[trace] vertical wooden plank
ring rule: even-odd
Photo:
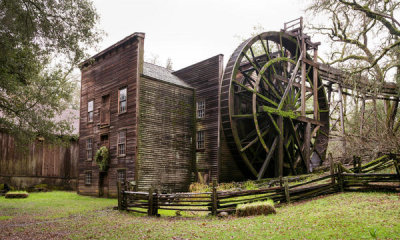
[[[314,119],[317,120],[319,119],[319,115],[318,96],[318,70],[314,65],[313,70],[313,94],[314,112]],[[317,63],[318,61],[318,48],[315,48],[314,51],[314,63]]]
[[[338,164],[336,165],[337,167],[338,180],[339,188],[340,192],[343,192],[344,191],[344,187],[343,174],[342,176],[343,171],[342,167]]]
[[[283,170],[284,152],[284,137],[283,132],[284,134],[283,123],[283,117],[281,116],[279,116],[277,120],[277,124],[281,133],[280,137],[279,135],[278,153],[278,176],[281,177],[283,176]]]
[[[117,183],[117,188],[118,204],[118,210],[122,210],[122,206],[121,201],[122,201],[121,188],[121,183],[119,180]]]
[[[211,214],[214,216],[218,215],[217,214],[217,210],[218,206],[217,201],[218,201],[217,192],[217,183],[216,179],[213,179],[212,186],[212,192],[211,199],[212,203]]]
[[[290,196],[288,183],[288,179],[286,176],[284,179],[284,188],[286,201],[289,205],[290,203]]]
[[[153,216],[153,195],[154,191],[152,187],[150,189],[149,187],[148,203],[148,216]]]
[[[301,75],[301,116],[305,116],[306,112],[306,72],[306,64],[303,60],[302,62]],[[303,36],[301,36],[302,38],[301,42],[302,46],[303,58],[306,58],[306,48],[305,41]]]
[[[309,122],[307,122],[304,134],[304,152],[306,163],[307,173],[311,172],[310,171],[310,157],[311,153],[310,153],[311,135],[311,123]]]
[[[362,98],[361,110],[360,115],[360,136],[363,136],[364,119],[365,111],[365,95],[363,95]]]
[[[341,128],[342,140],[342,147],[345,154],[346,152],[346,145],[345,134],[344,117],[344,112],[343,95],[342,88],[339,84],[338,89],[339,97],[340,117]]]
[[[330,167],[331,183],[334,184],[335,184],[335,177],[334,175],[335,173],[333,159],[332,154],[330,151],[328,155]]]

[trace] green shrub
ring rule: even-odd
[[[96,162],[99,166],[100,171],[105,171],[108,169],[109,161],[109,151],[107,147],[105,146],[101,146],[97,151],[95,155],[95,160]]]
[[[211,191],[211,189],[208,185],[197,182],[192,183],[189,187],[189,191],[192,192],[207,192]]]
[[[276,211],[272,200],[267,200],[269,201],[256,202],[244,204],[241,204],[236,207],[236,216],[241,217],[246,216],[265,215],[272,214],[276,214]]]
[[[10,191],[6,193],[5,198],[26,198],[30,195],[25,191]]]
[[[243,188],[246,190],[253,190],[258,189],[258,188],[254,181],[247,181],[243,183]]]

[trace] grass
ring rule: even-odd
[[[177,239],[228,239],[232,238],[239,239],[373,239],[375,235],[377,239],[397,239],[400,235],[400,200],[398,194],[373,193],[345,193],[332,195],[310,201],[288,205],[276,209],[276,215],[237,218],[231,217],[222,219],[211,217],[188,218],[184,217],[167,217],[155,218],[111,210],[117,203],[116,199],[102,199],[80,196],[72,192],[31,193],[28,199],[6,199],[0,196],[0,213],[1,219],[0,236],[4,239],[10,239],[23,238],[27,236],[31,239],[43,238],[54,239]]]

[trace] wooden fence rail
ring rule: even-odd
[[[149,192],[138,192],[128,191],[126,185],[118,183],[118,209],[136,212],[146,214],[150,216],[159,216],[158,210],[195,211],[209,212],[213,215],[217,215],[220,212],[235,212],[237,205],[242,204],[271,199],[275,202],[284,203],[288,203],[307,199],[322,195],[345,191],[368,191],[373,190],[400,191],[400,174],[353,173],[343,172],[340,166],[336,164],[335,171],[331,174],[327,175],[302,183],[289,186],[287,179],[283,179],[282,186],[254,190],[234,191],[217,191],[217,185],[214,180],[211,192],[195,193],[182,193],[162,194],[158,193],[156,189],[149,189]]]

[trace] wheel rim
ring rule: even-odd
[[[221,86],[221,113],[222,125],[228,145],[235,160],[246,177],[252,178],[276,175],[276,153],[277,137],[281,136],[284,140],[284,161],[285,169],[284,174],[294,174],[301,173],[307,170],[304,161],[305,147],[303,143],[306,123],[298,120],[298,115],[300,96],[300,70],[294,75],[295,66],[300,55],[300,51],[296,39],[282,32],[266,32],[249,39],[241,44],[232,55],[227,64]],[[313,153],[314,157],[324,160],[326,152],[328,131],[327,124],[329,120],[324,87],[319,87],[318,96],[320,122],[326,125],[318,127],[315,125],[311,127],[311,131],[316,131],[307,153]],[[293,74],[294,83],[283,98],[285,90]],[[282,123],[283,131],[278,131],[279,116],[283,116]],[[308,76],[312,76],[312,66],[307,66]],[[318,85],[322,85],[321,79]]]

